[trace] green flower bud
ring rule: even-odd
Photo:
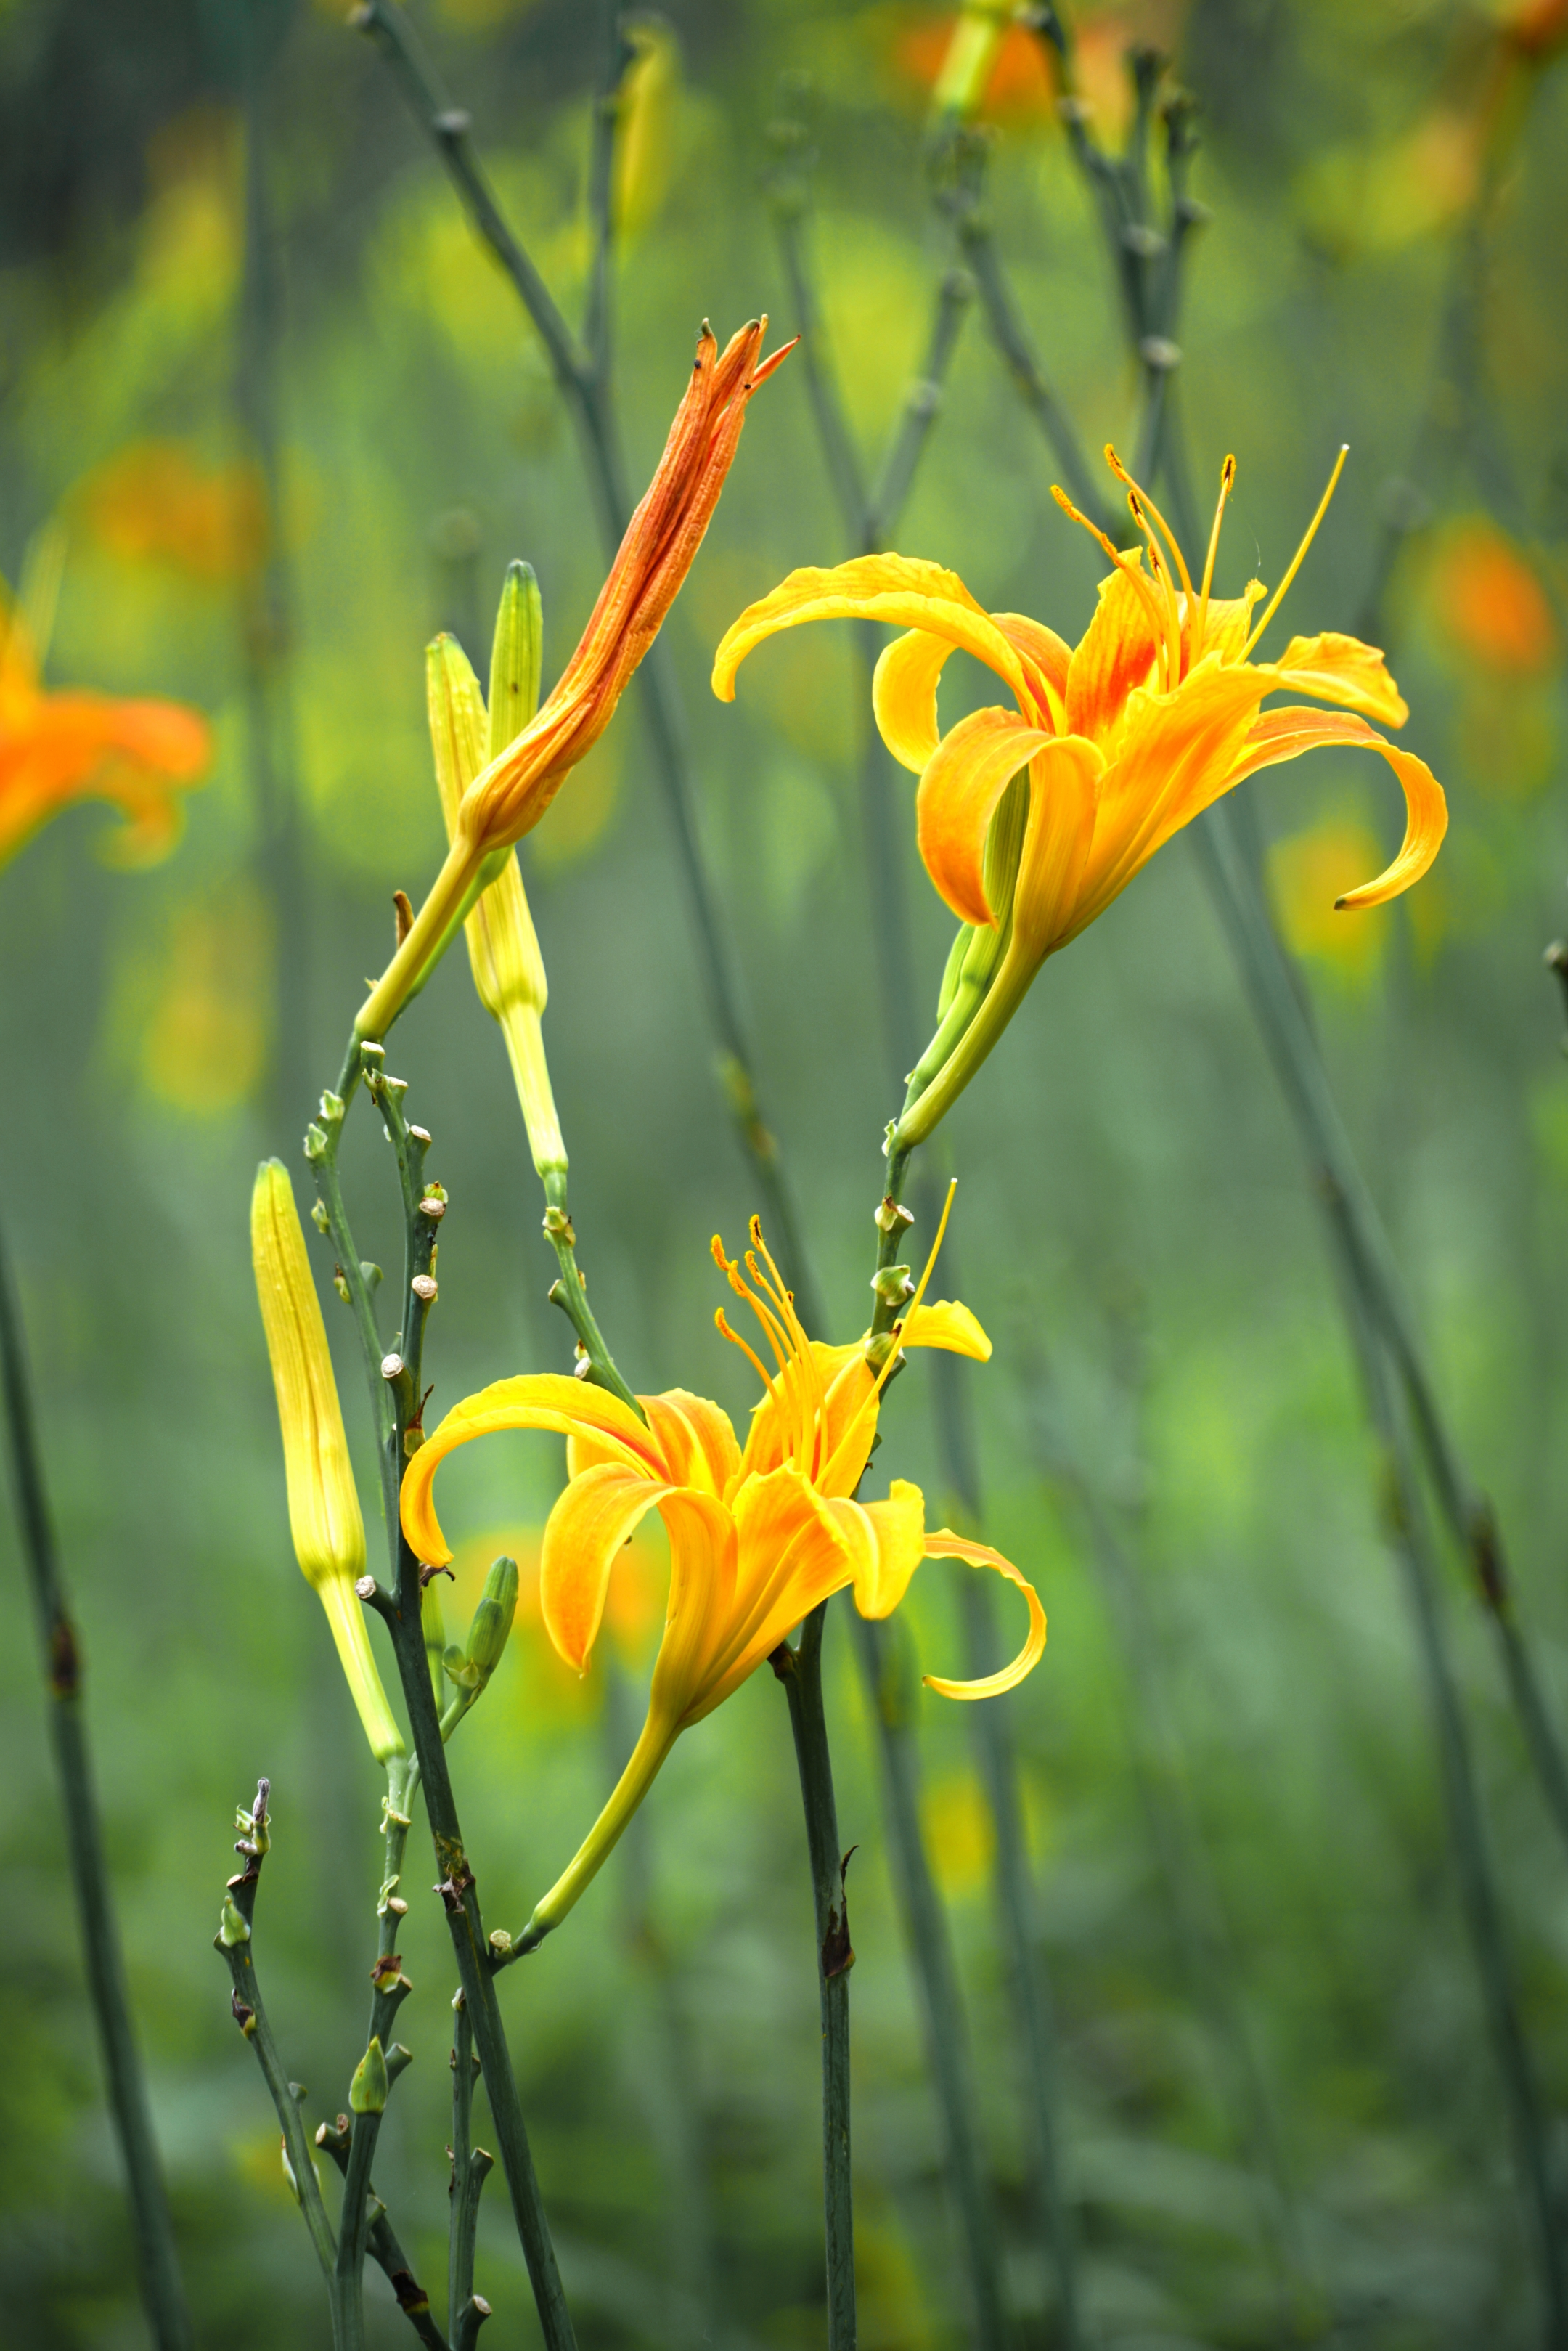
[[[380,2114],[385,2110],[389,2088],[387,2064],[379,2037],[372,2036],[351,2080],[349,2095],[350,2108],[355,2114]]]
[[[221,1913],[219,1939],[225,1948],[232,1949],[249,1940],[252,1929],[230,1896],[225,1895]]]
[[[481,1688],[486,1683],[502,1658],[512,1626],[518,1597],[519,1576],[516,1560],[503,1554],[493,1562],[469,1628],[466,1647],[468,1659],[478,1674]]]

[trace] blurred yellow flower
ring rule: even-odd
[[[75,800],[91,797],[118,807],[127,822],[111,840],[108,852],[123,864],[152,862],[172,848],[183,822],[180,792],[199,781],[211,758],[211,730],[207,719],[193,709],[164,700],[120,698],[83,690],[47,690],[41,683],[38,650],[26,615],[0,586],[0,866],[6,862],[44,823]]]
[[[653,1669],[646,1724],[621,1781],[570,1867],[536,1907],[522,1941],[530,1949],[561,1921],[607,1858],[680,1735],[727,1699],[821,1601],[849,1586],[862,1616],[884,1618],[900,1604],[922,1559],[948,1556],[998,1572],[1024,1593],[1030,1621],[1025,1646],[1004,1671],[971,1683],[926,1677],[927,1686],[953,1698],[984,1698],[1016,1686],[1043,1654],[1046,1623],[1035,1591],[1001,1554],[946,1531],[927,1532],[920,1489],[894,1480],[885,1501],[853,1500],[874,1442],[880,1395],[903,1346],[932,1345],[986,1360],[990,1344],[967,1310],[956,1304],[922,1305],[925,1279],[898,1325],[880,1373],[868,1365],[865,1340],[838,1348],[808,1340],[754,1220],[744,1271],[713,1242],[719,1267],[756,1315],[773,1373],[718,1313],[717,1328],[747,1355],[765,1384],[744,1450],[720,1406],[682,1389],[640,1399],[645,1419],[617,1396],[565,1375],[540,1374],[501,1381],[453,1408],[413,1458],[403,1476],[402,1511],[405,1537],[422,1561],[439,1567],[452,1556],[432,1501],[434,1475],[447,1453],[480,1436],[529,1427],[568,1435],[570,1480],[547,1522],[541,1556],[541,1606],[545,1625],[562,1657],[585,1671],[600,1628],[613,1570],[628,1536],[656,1508],[670,1537],[669,1611]]]
[[[1282,935],[1294,954],[1317,959],[1354,987],[1364,987],[1375,978],[1382,965],[1386,936],[1385,929],[1372,925],[1347,925],[1335,917],[1335,899],[1349,876],[1376,863],[1381,849],[1370,828],[1356,817],[1332,817],[1270,845],[1268,857],[1268,878],[1270,896]]]
[[[942,1893],[950,1899],[960,1899],[980,1891],[987,1880],[994,1849],[994,1826],[989,1805],[973,1771],[937,1781],[925,1793],[922,1809],[927,1851]]]
[[[185,906],[175,917],[157,963],[156,993],[140,1040],[141,1079],[151,1094],[183,1113],[201,1118],[223,1115],[251,1097],[262,1079],[267,1059],[272,930],[264,903],[253,887],[224,892],[214,904]]]
[[[128,445],[87,475],[72,500],[87,528],[108,551],[126,560],[162,562],[203,584],[222,585],[246,578],[259,565],[267,551],[267,517],[262,488],[254,467],[245,463],[213,464],[204,461],[186,443],[149,438]]]

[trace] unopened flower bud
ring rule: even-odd
[[[380,2114],[385,2110],[389,2088],[387,2064],[379,2037],[372,2036],[350,2082],[349,2095],[350,2108],[355,2114]]]
[[[503,1554],[493,1562],[469,1628],[466,1646],[467,1657],[479,1675],[479,1686],[482,1689],[502,1658],[512,1629],[519,1589],[519,1574],[516,1560]]]
[[[232,1949],[251,1939],[251,1928],[235,1905],[231,1896],[225,1895],[221,1912],[219,1939],[225,1948]]]
[[[253,1259],[278,1408],[286,1467],[290,1528],[299,1566],[323,1603],[343,1670],[373,1754],[380,1762],[405,1752],[370,1648],[356,1583],[366,1572],[364,1535],[324,1325],[287,1172],[274,1159],[259,1168],[252,1202]]]

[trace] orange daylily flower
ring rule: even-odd
[[[951,1557],[998,1571],[1024,1593],[1030,1618],[1027,1643],[1010,1667],[980,1681],[958,1682],[926,1676],[927,1686],[953,1698],[988,1698],[1012,1687],[1036,1665],[1045,1645],[1046,1621],[1035,1591],[1000,1554],[947,1531],[926,1531],[921,1489],[895,1479],[885,1500],[861,1504],[852,1499],[872,1454],[881,1392],[903,1346],[936,1346],[986,1361],[991,1345],[966,1307],[921,1302],[931,1264],[877,1372],[867,1362],[867,1341],[834,1347],[808,1339],[754,1220],[744,1270],[713,1242],[719,1267],[758,1319],[772,1372],[718,1312],[717,1328],[750,1358],[765,1385],[743,1449],[719,1405],[680,1389],[640,1399],[644,1419],[616,1395],[560,1374],[505,1379],[455,1406],[427,1438],[404,1472],[401,1503],[404,1533],[422,1561],[439,1567],[452,1555],[435,1514],[431,1489],[440,1462],[459,1445],[497,1431],[538,1427],[567,1434],[570,1479],[545,1527],[539,1592],[544,1624],[562,1658],[584,1672],[601,1623],[612,1566],[641,1520],[656,1508],[670,1537],[671,1578],[664,1631],[653,1670],[646,1723],[622,1779],[572,1865],[535,1909],[520,1942],[531,1949],[563,1918],[607,1857],[680,1734],[727,1699],[821,1601],[849,1587],[862,1616],[886,1617],[899,1603],[923,1558]]]
[[[486,878],[486,867],[538,823],[565,779],[604,731],[633,672],[647,653],[697,552],[737,450],[749,398],[775,370],[791,345],[759,361],[766,316],[739,329],[721,354],[705,320],[690,381],[649,489],[633,515],[578,647],[553,690],[532,719],[468,785],[457,810],[447,860],[400,950],[357,1018],[360,1037],[380,1039],[444,945]]]
[[[1398,727],[1409,715],[1379,651],[1337,632],[1291,639],[1276,663],[1249,658],[1301,564],[1332,495],[1344,455],[1282,584],[1255,621],[1260,582],[1232,601],[1211,595],[1221,520],[1236,469],[1228,457],[1199,586],[1162,516],[1106,450],[1146,545],[1134,554],[1117,549],[1056,490],[1057,501],[1097,538],[1112,563],[1091,625],[1075,649],[1032,618],[985,611],[952,571],[895,554],[867,557],[829,569],[801,569],[739,616],[716,649],[713,690],[730,700],[739,662],[768,635],[810,620],[855,616],[904,628],[879,658],[873,688],[876,723],[893,756],[920,777],[915,812],[920,852],[941,896],[990,952],[981,993],[944,990],[943,1018],[898,1126],[898,1144],[912,1146],[928,1134],[997,1041],[1043,961],[1094,921],[1166,841],[1245,777],[1325,743],[1371,747],[1389,763],[1405,791],[1408,822],[1402,850],[1383,874],[1335,900],[1341,909],[1364,909],[1404,892],[1429,868],[1448,825],[1444,793],[1423,761],[1388,744],[1365,717]],[[975,653],[1009,684],[1016,706],[982,708],[942,733],[936,710],[938,677],[955,647]],[[1261,713],[1264,697],[1284,688],[1342,705],[1332,714],[1294,705]]]
[[[112,843],[118,860],[130,863],[151,862],[172,848],[183,820],[178,792],[198,782],[211,758],[211,727],[203,714],[162,699],[121,698],[84,690],[46,690],[41,682],[38,651],[23,611],[7,600],[0,612],[0,866],[8,861],[43,824],[74,800],[92,797],[117,806],[127,821]]]

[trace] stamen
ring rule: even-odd
[[[827,1398],[809,1335],[796,1310],[793,1292],[789,1290],[765,1241],[759,1217],[753,1216],[749,1226],[755,1249],[760,1252],[771,1278],[771,1293],[782,1314],[806,1390],[800,1465],[808,1476],[815,1476],[825,1425]],[[810,1436],[810,1464],[805,1458],[807,1433]]]
[[[1104,452],[1106,460],[1115,476],[1139,502],[1167,546],[1190,606],[1194,592],[1180,546],[1175,533],[1153,501],[1125,469],[1113,444],[1106,443]]]
[[[1166,674],[1166,690],[1172,690],[1181,680],[1180,611],[1176,599],[1174,584],[1152,533],[1147,544],[1151,570],[1164,594],[1165,605],[1162,630],[1162,651]]]
[[[1219,492],[1207,554],[1198,601],[1193,644],[1194,662],[1201,658],[1207,630],[1207,620],[1212,582],[1225,508],[1236,478],[1236,462],[1233,455],[1228,455],[1221,470]]]
[[[1164,643],[1164,619],[1150,582],[1144,573],[1141,561],[1116,549],[1107,535],[1076,507],[1059,486],[1051,485],[1051,495],[1063,512],[1087,530],[1102,548],[1114,566],[1135,585],[1144,601],[1156,645]]]
[[[716,1326],[721,1335],[739,1349],[751,1364],[760,1377],[769,1398],[777,1404],[777,1393],[773,1380],[754,1350],[730,1325],[723,1309],[716,1309],[715,1319]]]
[[[1262,635],[1295,577],[1330,505],[1348,454],[1348,444],[1341,447],[1326,488],[1305,534],[1281,583],[1249,637],[1239,657],[1241,661],[1247,660]]]

